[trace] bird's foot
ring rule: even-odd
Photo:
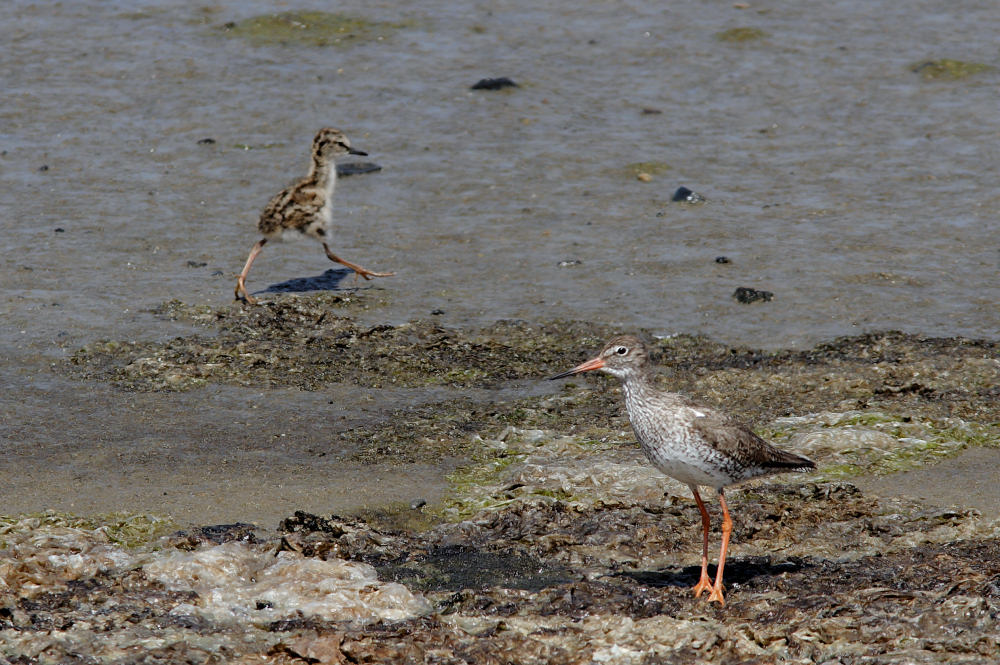
[[[723,593],[723,587],[720,585],[714,586],[708,600],[710,602],[714,601],[719,603],[720,607],[725,606],[725,601]]]
[[[366,280],[369,280],[373,277],[385,277],[394,276],[396,272],[376,272],[361,268],[361,270],[355,269],[355,282],[357,281],[357,277],[360,276]]]
[[[244,289],[241,289],[238,285],[235,290],[235,300],[238,301],[243,300],[246,304],[253,305],[258,305],[258,300],[253,297]]]
[[[707,573],[707,571],[703,570],[699,582],[691,589],[694,597],[698,598],[702,592],[712,589],[712,582]]]

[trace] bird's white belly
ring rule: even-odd
[[[650,447],[642,443],[642,448],[647,457],[656,468],[665,474],[686,484],[708,486],[718,489],[732,483],[732,477],[724,472],[721,464],[722,460],[711,459],[711,455],[706,459],[705,451],[701,451],[685,446],[672,447],[668,450]]]

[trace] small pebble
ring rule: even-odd
[[[49,170],[49,166],[47,165],[43,165],[38,168],[39,173],[40,172],[45,172]]]
[[[718,256],[715,258],[715,262],[719,264],[727,264],[731,263],[731,261],[728,257],[724,256]]]
[[[662,114],[662,110],[654,108],[643,108],[641,112],[645,115],[655,115]]]
[[[208,264],[205,262],[200,262],[192,260],[187,260],[187,266],[193,268],[197,268],[204,267]]]
[[[684,186],[680,186],[675,192],[672,198],[672,202],[684,202],[690,204],[695,204],[702,203],[706,201],[705,197]]]
[[[215,139],[208,137],[201,139],[196,142],[200,145],[209,145],[214,144],[216,143]]]
[[[746,287],[738,287],[732,295],[740,303],[748,304],[759,301],[772,301],[774,293],[768,291],[758,290]]]
[[[59,227],[58,227],[54,229],[55,234],[56,233],[62,233],[66,231],[63,228]]]
[[[649,182],[652,180],[652,176],[648,173],[644,172],[639,172],[636,176],[639,181],[645,182]]]
[[[508,87],[520,87],[516,83],[509,78],[505,77],[501,77],[499,78],[485,78],[480,80],[470,87],[473,90],[499,90]]]
[[[424,507],[427,503],[426,499],[416,499],[410,503],[410,508],[414,510],[418,510]]]
[[[435,309],[431,311],[431,315],[435,315],[436,316],[445,314],[445,310],[441,309]]]
[[[222,276],[224,275],[224,271],[220,270],[216,270],[210,275],[213,276]]]
[[[558,267],[562,268],[569,267],[577,265],[582,265],[582,260],[572,259],[570,260],[563,260],[558,263]]]

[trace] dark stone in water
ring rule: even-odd
[[[721,264],[727,264],[731,263],[731,261],[728,257],[724,256],[719,256],[715,258],[715,262]]]
[[[702,203],[706,201],[705,197],[684,186],[680,186],[675,192],[672,198],[672,202],[683,202],[691,204],[695,204]]]
[[[64,233],[65,231],[66,230],[60,227],[58,227],[54,229],[55,234],[56,233]]]
[[[445,314],[445,310],[441,309],[435,309],[431,311],[431,315],[435,315],[436,316]]]
[[[342,177],[381,171],[382,167],[376,163],[368,162],[351,162],[353,163],[336,164],[337,176]]]
[[[195,261],[193,260],[187,260],[187,266],[191,268],[198,268],[207,266],[206,262]]]
[[[216,143],[215,139],[208,137],[201,139],[196,142],[200,145],[209,145],[214,144]]]
[[[734,298],[741,303],[748,304],[758,301],[762,301],[766,302],[772,300],[774,294],[768,291],[758,290],[746,287],[738,287],[733,294]]]
[[[509,78],[505,77],[501,77],[499,78],[485,78],[480,80],[471,87],[472,90],[499,90],[508,87],[520,87],[516,83]]]

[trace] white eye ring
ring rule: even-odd
[[[624,355],[628,353],[628,348],[624,346],[620,346],[615,349],[615,353],[619,355]]]

